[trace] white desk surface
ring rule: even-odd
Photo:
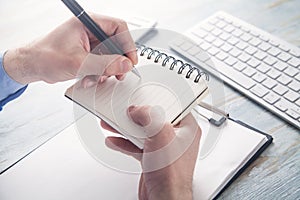
[[[233,117],[241,120],[273,136],[275,142],[219,197],[223,199],[299,199],[300,195],[299,187],[300,183],[300,152],[299,131],[237,92],[226,86],[226,109]],[[183,3],[179,0],[171,1],[160,1],[156,0],[143,2],[135,0],[123,1],[113,0],[105,2],[101,1],[86,1],[80,0],[79,2],[88,10],[98,13],[114,16],[124,15],[131,16],[141,16],[158,20],[159,27],[179,32],[185,30],[218,10],[224,10],[253,24],[295,45],[300,47],[300,30],[299,15],[300,1],[268,0],[264,1],[256,0],[251,1],[241,0],[232,0],[228,1],[222,0],[193,0]],[[51,85],[40,83],[30,85],[28,91],[17,100],[7,105],[0,114],[0,170],[2,171],[13,163],[72,123],[74,120],[72,111],[73,105],[63,97],[64,90],[72,83],[70,82]],[[48,0],[14,0],[0,2],[0,42],[0,52],[28,42],[46,33],[67,19],[72,15],[60,1]]]

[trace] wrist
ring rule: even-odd
[[[170,186],[160,186],[155,190],[149,192],[149,200],[154,200],[158,199],[163,200],[192,200],[193,198],[192,186],[183,185],[179,185],[177,186],[174,185]]]
[[[27,84],[39,80],[37,76],[38,73],[35,70],[33,66],[33,60],[32,55],[34,55],[31,51],[30,47],[22,47],[16,49],[8,50],[5,54],[3,60],[3,65],[4,69],[9,76],[14,80],[19,83],[23,84]]]

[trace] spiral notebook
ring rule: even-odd
[[[139,56],[139,63],[136,67],[141,75],[141,79],[131,72],[128,73],[123,81],[118,81],[113,76],[93,87],[89,88],[83,88],[80,80],[72,86],[66,90],[65,96],[88,110],[112,126],[140,148],[143,148],[143,143],[145,136],[143,130],[128,118],[127,109],[130,105],[142,105],[159,106],[165,111],[165,121],[175,124],[181,120],[185,115],[189,113],[194,106],[208,93],[208,88],[207,83],[208,79],[208,75],[198,69],[183,61],[165,53],[155,49],[141,45],[137,45],[137,52]]]

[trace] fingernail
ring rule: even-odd
[[[118,80],[121,81],[123,81],[125,79],[126,75],[127,74],[123,74],[119,76],[118,75]]]
[[[128,111],[129,113],[133,111],[136,106],[132,105],[128,107]]]
[[[107,78],[107,76],[102,76],[100,79],[100,83],[103,83]]]
[[[122,72],[125,73],[131,70],[132,66],[133,67],[131,62],[127,59],[125,59],[123,60],[121,66],[122,64]]]
[[[88,88],[92,87],[96,85],[96,82],[91,80],[87,79],[84,84],[84,88]]]

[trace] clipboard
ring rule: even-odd
[[[261,131],[239,120],[234,119],[230,117],[229,113],[227,113],[215,107],[203,102],[200,102],[197,108],[194,109],[194,116],[197,115],[206,120],[212,127],[216,127],[221,130],[227,126],[234,124],[237,126],[243,127],[245,129],[250,130],[254,133],[262,135],[265,139],[261,145],[255,150],[254,154],[249,157],[242,165],[239,169],[235,170],[233,175],[226,180],[223,185],[220,185],[219,189],[218,189],[210,195],[206,196],[205,195],[205,199],[215,199],[219,197],[229,186],[232,183],[258,158],[267,147],[271,144],[273,140],[272,136]],[[210,156],[209,154],[214,150],[212,149],[210,150],[206,150],[206,155],[202,155],[204,159]],[[216,146],[219,138],[215,138],[216,144],[213,144],[212,147]],[[202,112],[205,110],[211,112],[211,115],[207,115],[207,112]],[[199,153],[201,158],[202,148]],[[198,199],[198,194],[195,195]],[[199,197],[202,199],[203,196]],[[226,151],[226,149],[223,150]],[[200,125],[201,128],[201,124]]]

